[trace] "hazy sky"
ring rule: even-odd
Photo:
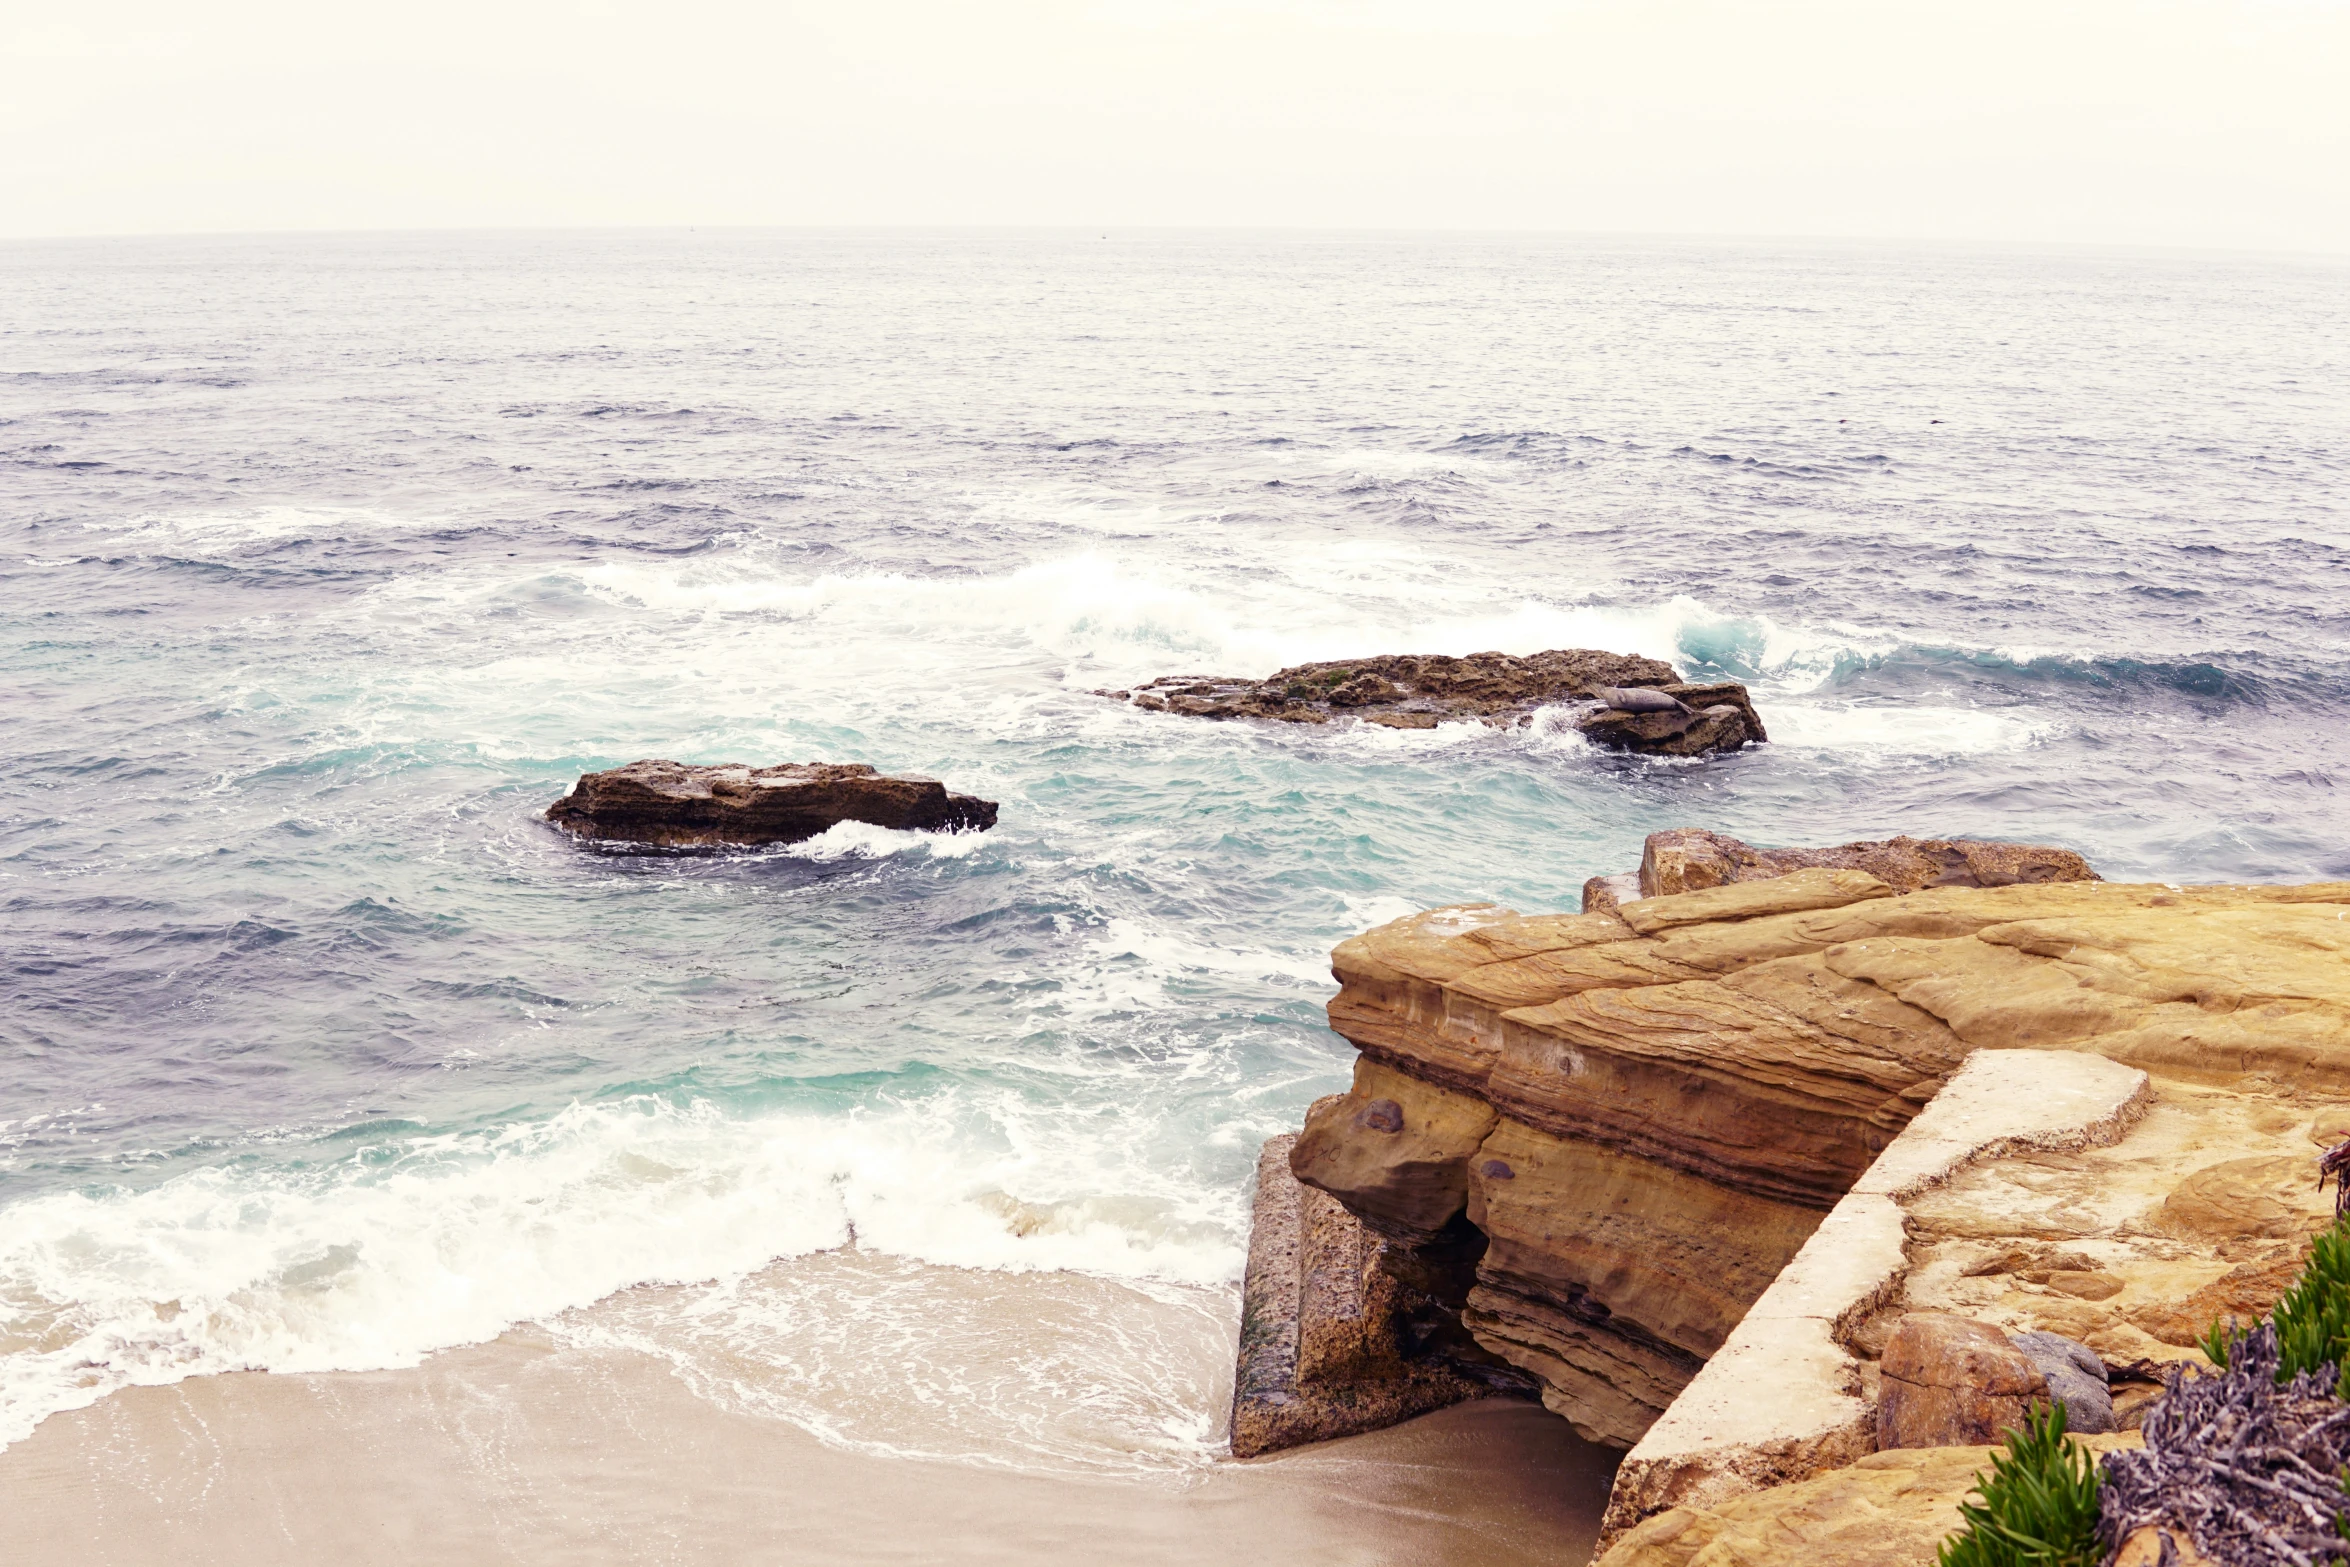
[[[411,0],[372,5],[261,0],[0,1],[0,234],[454,226],[704,224],[1248,225],[1913,236],[2350,251],[2350,0],[1947,0],[1447,0],[868,0],[819,6],[786,0]]]

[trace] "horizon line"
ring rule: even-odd
[[[1493,238],[1601,241],[1675,241],[1732,244],[1763,243],[1964,248],[2350,261],[2350,250],[2132,240],[2028,239],[1970,236],[1671,229],[1594,229],[1466,226],[1290,225],[1222,223],[971,223],[909,222],[809,223],[666,222],[662,223],[601,223],[372,225],[202,229],[96,230],[0,236],[0,246],[117,242],[488,236],[522,236],[720,233],[724,234],[1050,236],[1273,236],[1305,238]]]

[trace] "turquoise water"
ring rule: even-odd
[[[1660,827],[1706,824],[1768,844],[1949,833],[2066,843],[2116,879],[2349,877],[2350,550],[2341,437],[2350,408],[2342,265],[2160,255],[1481,239],[736,233],[121,241],[0,247],[0,653],[10,694],[0,788],[0,1441],[113,1387],[221,1369],[389,1366],[657,1282],[628,1312],[727,1319],[728,1344],[815,1391],[777,1411],[836,1438],[1015,1462],[1183,1467],[1213,1455],[1220,1393],[1193,1373],[1229,1329],[1255,1147],[1344,1080],[1352,1053],[1321,1025],[1331,944],[1408,909],[1469,899],[1562,909]],[[1101,702],[1093,688],[1362,653],[1603,646],[1751,681],[1774,743],[1694,764],[1597,755],[1562,726],[1410,732],[1189,724]],[[944,839],[850,828],[784,851],[688,859],[585,851],[536,819],[580,771],[638,758],[869,761],[1001,801],[996,832]],[[1070,1308],[1069,1364],[1127,1360],[1078,1428],[982,1418],[1038,1353],[1008,1371],[954,1306],[956,1269],[1067,1273],[1074,1302],[1112,1285],[1173,1312],[1158,1350],[1121,1349],[1116,1306]],[[884,1343],[922,1379],[835,1407],[815,1372]],[[889,1402],[936,1409],[937,1430],[873,1435]],[[873,1267],[760,1270],[852,1243]],[[916,1276],[930,1307],[882,1310]]]

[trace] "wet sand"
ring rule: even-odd
[[[0,1456],[8,1561],[16,1567],[428,1563],[895,1563],[1424,1564],[1428,1567],[1571,1566],[1587,1558],[1614,1461],[1534,1405],[1490,1401],[1440,1412],[1391,1431],[1246,1464],[1227,1462],[1181,1475],[1093,1477],[881,1456],[829,1446],[791,1423],[708,1402],[656,1358],[625,1349],[574,1347],[527,1329],[395,1372],[219,1375],[118,1393],[87,1409],[56,1415]]]

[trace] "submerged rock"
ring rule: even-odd
[[[808,839],[846,820],[897,830],[983,830],[996,824],[996,803],[949,792],[935,780],[884,776],[865,764],[789,764],[755,768],[745,764],[695,765],[644,759],[618,768],[582,775],[572,792],[547,809],[545,819],[580,837],[670,847],[783,844]]]
[[[1264,680],[1217,676],[1168,676],[1131,691],[1098,692],[1148,710],[1202,718],[1255,718],[1317,724],[1348,716],[1395,729],[1430,729],[1442,722],[1472,720],[1498,725],[1522,724],[1543,707],[1575,708],[1577,729],[1598,745],[1650,754],[1691,755],[1739,748],[1768,738],[1743,686],[1735,682],[1685,683],[1668,664],[1643,657],[1576,648],[1517,657],[1488,651],[1467,656],[1395,655],[1305,664],[1285,669]]]

